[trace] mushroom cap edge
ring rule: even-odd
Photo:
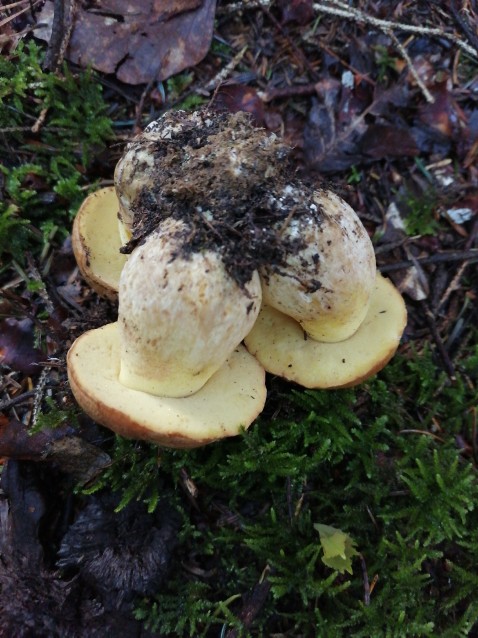
[[[263,409],[266,400],[265,371],[256,359],[241,345],[237,347],[224,364],[197,393],[184,398],[163,398],[127,388],[118,382],[120,359],[118,325],[114,323],[84,333],[72,345],[67,355],[68,375],[72,391],[80,407],[94,420],[121,435],[131,438],[143,439],[169,448],[194,448],[227,437],[238,435],[242,428],[247,429]]]
[[[72,247],[80,272],[91,288],[101,296],[113,301],[117,301],[119,280],[122,269],[127,260],[127,256],[119,252],[122,242],[119,231],[118,213],[119,205],[114,187],[104,187],[88,195],[82,203],[74,219],[72,233]]]
[[[351,387],[360,383],[382,369],[396,352],[407,321],[407,312],[402,296],[389,280],[378,273],[367,315],[356,333],[342,342],[319,342],[307,337],[299,323],[290,317],[268,306],[262,308],[252,330],[244,341],[249,352],[254,355],[269,373],[275,374],[304,387],[314,389],[330,389]]]

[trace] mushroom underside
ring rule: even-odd
[[[148,440],[170,448],[193,448],[226,437],[235,436],[248,427],[261,412],[265,404],[266,394],[264,369],[243,346],[238,346],[222,366],[197,393],[184,398],[165,398],[152,395],[126,387],[119,382],[120,360],[120,345],[118,327],[115,323],[85,333],[75,341],[68,354],[68,370],[70,385],[77,402],[88,415],[99,423],[126,437]]]
[[[406,309],[402,297],[390,281],[378,274],[367,315],[357,331],[345,341],[330,343],[320,342],[307,337],[300,324],[290,317],[268,306],[263,307],[253,328],[245,340],[245,344],[250,353],[255,356],[268,372],[285,378],[308,388],[330,388],[349,387],[359,383],[384,367],[396,351],[407,320]]]
[[[118,216],[119,203],[114,187],[107,187],[94,192],[86,198],[76,216],[74,221],[72,235],[72,245],[76,260],[81,273],[90,286],[100,295],[113,301],[117,300],[120,275],[128,257],[119,251],[122,244],[118,227]]]

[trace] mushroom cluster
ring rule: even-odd
[[[248,427],[262,410],[266,399],[265,370],[309,388],[335,388],[354,385],[382,368],[394,354],[407,320],[403,300],[392,284],[377,273],[372,242],[355,212],[338,196],[295,174],[288,148],[274,135],[253,127],[247,114],[219,114],[206,111],[169,113],[150,125],[129,144],[115,171],[115,189],[103,189],[86,199],[75,220],[72,238],[79,269],[98,294],[118,301],[118,322],[86,333],[74,342],[68,355],[68,372],[73,393],[81,407],[98,422],[126,436],[151,440],[168,447],[192,447],[235,434]]]

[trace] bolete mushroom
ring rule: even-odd
[[[373,246],[357,215],[344,201],[309,178],[296,175],[288,147],[275,136],[253,127],[247,114],[212,113],[206,110],[195,113],[169,112],[129,144],[114,173],[120,224],[114,232],[125,242],[121,250],[130,255],[112,287],[119,288],[119,322],[83,335],[73,345],[68,357],[70,383],[79,403],[94,419],[123,434],[153,440],[167,446],[191,447],[237,433],[241,426],[247,427],[261,410],[265,400],[264,369],[308,387],[338,387],[356,384],[382,367],[395,351],[407,319],[402,299],[391,284],[376,274]],[[81,248],[91,256],[93,249],[85,240]],[[243,339],[249,353],[239,344]]]
[[[278,266],[266,264],[261,269],[264,303],[294,318],[313,339],[328,342],[342,341],[356,332],[366,315],[375,281],[376,269],[374,249],[366,231],[353,209],[342,199],[328,190],[315,190],[311,193],[302,188],[287,186],[279,197],[280,204],[292,212],[296,206],[300,214],[292,216],[284,227],[278,229],[284,241],[297,240],[295,249],[286,255],[284,265]]]
[[[120,249],[123,243],[118,228],[118,219],[119,203],[114,187],[105,187],[91,194],[84,200],[74,220],[72,232],[72,247],[80,271],[87,282],[98,294],[113,301],[117,300],[117,293],[120,274],[127,259],[127,255],[121,254]]]
[[[402,297],[389,281],[377,275],[373,246],[365,229],[353,209],[337,195],[325,190],[310,191],[299,185],[288,185],[279,193],[278,204],[290,212],[286,223],[278,229],[284,241],[296,239],[296,249],[287,253],[283,265],[265,264],[260,268],[264,304],[256,323],[245,339],[245,345],[268,371],[309,388],[335,388],[356,385],[384,367],[396,351],[406,324],[406,309]]]
[[[257,271],[242,287],[227,274],[223,262],[214,251],[191,252],[186,242],[191,230],[182,221],[167,219],[131,254],[120,276],[118,322],[86,333],[76,340],[68,354],[68,371],[71,388],[80,406],[95,420],[125,436],[147,439],[169,447],[194,447],[228,436],[236,435],[250,424],[262,410],[266,395],[264,369],[240,343],[255,322],[261,304],[261,287]]]
[[[394,354],[399,344],[407,319],[405,304],[400,294],[390,281],[377,274],[365,317],[354,334],[339,342],[327,342],[314,339],[308,336],[298,321],[270,306],[264,305],[254,326],[245,339],[246,347],[259,361],[267,371],[295,382],[304,387],[328,389],[353,386],[363,381],[383,368]]]

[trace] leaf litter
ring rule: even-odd
[[[280,4],[185,1],[144,3],[132,13],[130,2],[77,3],[77,15],[64,58],[77,65],[98,68],[114,119],[119,112],[117,144],[121,147],[133,134],[173,107],[204,103],[227,113],[248,111],[256,125],[278,133],[292,150],[297,169],[309,180],[333,180],[340,192],[359,213],[374,240],[379,268],[393,278],[407,297],[410,316],[403,347],[404,355],[433,346],[436,365],[444,371],[452,388],[460,353],[468,347],[472,327],[478,325],[476,263],[478,259],[478,81],[473,24],[478,18],[475,2],[464,2],[461,12],[455,2],[367,2],[351,3],[281,0]],[[0,571],[3,596],[1,611],[11,635],[37,618],[46,632],[58,631],[66,635],[100,635],[106,628],[123,636],[149,635],[131,616],[130,592],[148,593],[158,582],[146,571],[141,584],[133,582],[130,564],[122,571],[120,563],[93,574],[94,552],[101,555],[100,543],[92,549],[84,540],[92,529],[113,553],[112,529],[118,526],[125,532],[159,538],[156,546],[149,545],[165,579],[174,549],[161,545],[165,536],[174,536],[177,520],[166,505],[152,520],[134,503],[119,520],[114,511],[118,503],[102,493],[92,499],[72,495],[72,477],[89,477],[88,470],[110,462],[102,455],[113,446],[96,426],[82,416],[80,430],[71,426],[75,408],[65,383],[64,354],[70,340],[84,330],[114,320],[116,309],[94,296],[78,279],[67,248],[52,244],[50,273],[41,276],[57,314],[54,322],[48,316],[45,299],[7,269],[2,272],[3,412],[0,421],[0,454],[11,459],[4,465],[0,506],[2,556],[8,556]],[[207,499],[195,498],[187,514],[203,531],[215,525],[241,529],[244,519],[254,520],[261,506],[251,501],[238,513],[224,505],[224,494],[202,485]],[[8,25],[6,51],[26,31],[49,42],[57,3],[45,2],[39,12],[25,12]],[[276,570],[265,567],[237,614],[250,626],[263,611]],[[49,396],[70,415],[68,421],[33,436],[26,433],[32,424],[35,402],[46,408]],[[112,174],[119,151],[113,144],[108,155],[99,155],[84,173],[85,180]],[[208,580],[221,566],[213,558],[202,568],[193,552],[185,555],[184,565]],[[337,529],[339,544],[330,554],[347,560],[336,569],[349,568],[355,551]],[[75,437],[97,450],[82,466],[65,462],[79,457]],[[476,432],[463,430],[456,442],[468,456],[476,449]],[[37,366],[42,367],[47,336],[50,365],[42,391]],[[283,411],[283,388],[271,382],[271,396]],[[386,29],[381,23],[411,25],[416,31]],[[121,537],[121,550],[134,557],[137,550]],[[57,453],[54,443],[70,439],[71,445]],[[180,83],[173,76],[187,68],[188,81]],[[9,192],[2,176],[1,199],[8,202]],[[303,492],[290,519],[294,519],[307,495]],[[354,19],[355,10],[377,20]],[[29,132],[29,148],[34,146],[38,132]],[[38,126],[49,127],[48,115]],[[57,570],[60,554],[64,576]],[[25,573],[24,557],[31,567]],[[13,149],[24,158],[24,149]]]

